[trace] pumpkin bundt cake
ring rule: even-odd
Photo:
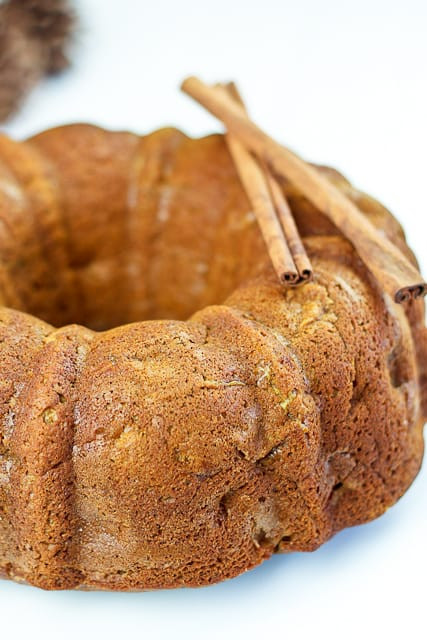
[[[194,140],[171,128],[145,136],[108,132],[94,126],[74,125],[49,130],[23,143],[0,137],[0,395],[0,571],[3,576],[49,589],[82,588],[129,590],[205,585],[237,575],[277,552],[312,551],[340,529],[378,517],[404,493],[419,470],[423,449],[422,428],[427,412],[426,353],[427,342],[422,299],[396,305],[371,276],[350,243],[290,183],[282,182],[314,269],[313,282],[285,290],[278,283],[257,224],[221,134]],[[323,174],[356,203],[360,210],[413,261],[399,224],[377,201],[357,191],[336,171],[319,167]]]

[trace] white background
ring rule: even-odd
[[[426,227],[427,67],[427,3],[423,0],[321,0],[200,1],[78,0],[81,27],[73,56],[74,68],[56,80],[47,81],[34,92],[19,115],[3,129],[20,138],[50,126],[73,121],[88,121],[114,128],[124,128],[142,132],[172,123],[197,136],[220,128],[217,122],[177,90],[184,76],[196,73],[209,82],[236,79],[256,121],[308,159],[336,166],[358,186],[381,199],[404,224],[411,243],[427,275]],[[209,588],[133,594],[67,592],[49,593],[0,581],[0,627],[3,638],[84,638],[88,637],[185,638],[331,638],[426,638],[427,532],[427,471],[425,467],[406,496],[378,521],[341,533],[315,553],[277,556],[251,572],[229,582]]]

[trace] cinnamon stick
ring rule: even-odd
[[[181,88],[222,121],[230,132],[237,138],[252,152],[268,164],[275,174],[285,177],[291,181],[311,203],[326,215],[353,245],[364,263],[384,289],[396,302],[400,303],[427,294],[427,285],[417,269],[390,240],[380,233],[349,199],[315,169],[292,152],[275,141],[251,121],[240,106],[233,101],[225,90],[220,87],[209,87],[196,78],[192,77],[184,81]]]
[[[294,285],[299,282],[299,275],[277,216],[266,179],[262,170],[255,159],[235,137],[230,134],[226,134],[226,141],[244,189],[252,206],[267,247],[272,263],[280,281],[285,284]]]
[[[289,205],[278,182],[271,172],[268,166],[264,165],[264,171],[267,182],[279,220],[281,225],[291,254],[298,272],[298,284],[312,279],[312,267],[298,231],[296,224]],[[230,96],[247,112],[244,102],[238,89],[234,82],[230,82],[224,86]]]
[[[299,274],[299,282],[309,282],[312,278],[313,272],[310,260],[306,252],[296,225],[292,212],[288,203],[279,184],[269,170],[267,173],[267,179],[278,216],[286,237],[290,251],[292,255]]]

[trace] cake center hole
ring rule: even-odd
[[[239,271],[236,264],[230,264],[239,257],[229,256],[230,274],[225,273],[222,277],[217,258],[204,256],[201,250],[181,244],[164,244],[151,248],[141,243],[139,248],[129,247],[107,259],[94,258],[90,260],[75,259],[64,269],[52,270],[47,263],[29,264],[27,260],[16,261],[16,267],[11,280],[14,284],[13,297],[8,297],[6,290],[2,303],[31,314],[57,327],[72,324],[83,325],[94,330],[101,331],[132,322],[163,319],[185,320],[199,309],[210,304],[221,304],[238,284]]]

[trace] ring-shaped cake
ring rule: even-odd
[[[420,467],[423,449],[422,428],[426,413],[426,335],[422,300],[397,305],[381,291],[349,243],[318,210],[286,182],[282,183],[315,270],[312,283],[284,291],[277,281],[257,225],[221,135],[194,140],[171,128],[146,136],[109,132],[85,124],[52,129],[22,143],[0,137],[0,478],[0,572],[13,579],[48,588],[91,588],[129,590],[208,584],[237,575],[278,551],[313,550],[341,529],[379,516],[405,492]],[[318,167],[412,260],[399,224],[380,203],[352,188],[337,171]]]

